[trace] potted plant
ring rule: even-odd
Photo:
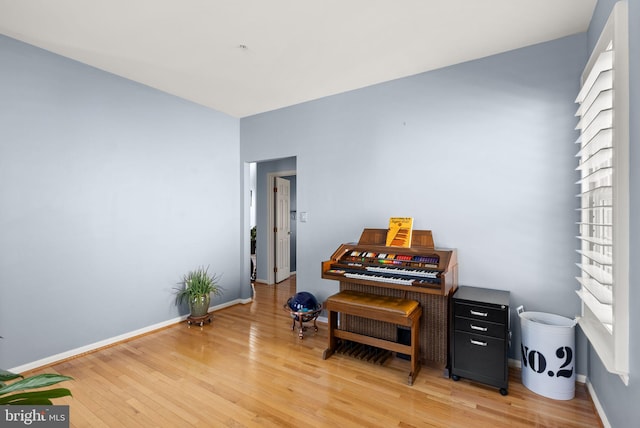
[[[201,267],[185,274],[183,280],[179,283],[179,287],[175,288],[176,300],[176,304],[179,305],[186,301],[188,302],[190,310],[190,318],[194,318],[205,317],[208,313],[211,295],[222,295],[222,287],[218,284],[219,278],[216,274],[210,274],[207,268]]]

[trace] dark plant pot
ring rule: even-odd
[[[206,315],[208,311],[210,304],[210,295],[206,294],[192,299],[189,303],[190,309],[190,313],[192,317],[200,317]]]

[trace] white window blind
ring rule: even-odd
[[[629,218],[628,111],[628,23],[626,2],[617,2],[586,67],[582,77],[582,86],[575,102],[580,104],[576,114],[580,119],[576,128],[580,130],[578,158],[579,184],[579,246],[577,250],[580,256],[578,280],[580,287],[577,293],[583,304],[579,324],[608,371],[620,374],[624,382],[628,383],[628,358],[629,353],[628,334],[629,315],[628,294],[629,287],[628,272],[629,268],[628,237]]]

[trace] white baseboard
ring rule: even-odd
[[[90,352],[145,334],[149,333],[180,322],[185,320],[189,315],[184,315],[179,317],[174,318],[136,330],[80,347],[47,357],[9,369],[9,371],[18,374],[33,370]],[[253,299],[237,299],[214,306],[209,308],[209,311],[216,311],[233,305],[251,303]]]
[[[611,425],[608,420],[605,412],[601,404],[591,383],[587,379],[586,385],[595,407],[598,414],[603,424],[604,428],[611,428]]]

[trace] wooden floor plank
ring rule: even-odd
[[[234,306],[215,312],[212,324],[201,327],[177,324],[149,334],[38,370],[33,372],[55,372],[75,377],[67,386],[74,396],[56,400],[56,404],[69,404],[71,427],[297,427],[367,426],[372,427],[431,427],[508,426],[512,427],[555,426],[582,428],[602,426],[585,386],[578,383],[574,400],[560,401],[536,395],[521,384],[519,369],[510,369],[509,395],[501,396],[497,389],[463,379],[457,382],[444,378],[441,368],[423,367],[412,386],[406,385],[408,361],[395,358],[379,365],[338,354],[322,361],[322,354],[327,344],[327,326],[319,322],[319,331],[307,330],[302,340],[298,338],[298,328],[291,329],[291,318],[283,308],[288,298],[296,292],[295,275],[290,280],[274,285],[255,284],[255,300],[250,304]]]

